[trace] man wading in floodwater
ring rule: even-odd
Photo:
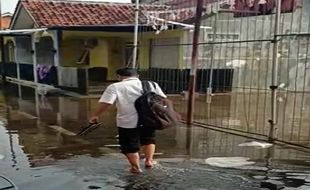
[[[142,172],[139,162],[139,156],[140,144],[142,145],[145,156],[145,168],[151,168],[154,166],[154,162],[153,158],[155,150],[155,130],[149,128],[137,127],[138,119],[138,115],[134,104],[137,98],[141,96],[143,92],[142,84],[138,77],[137,69],[127,68],[123,68],[116,71],[118,78],[119,82],[109,85],[104,92],[99,101],[99,107],[92,117],[91,117],[89,122],[92,123],[98,122],[99,115],[106,111],[109,106],[113,105],[116,101],[117,113],[117,123],[119,135],[119,140],[121,152],[126,155],[128,160],[131,165],[131,173],[138,173]],[[156,87],[155,89],[151,84],[151,90],[162,97],[166,98],[166,96],[161,89],[158,84],[154,83]]]

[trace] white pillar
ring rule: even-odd
[[[54,66],[55,66],[58,73],[57,77],[58,85],[61,84],[61,76],[58,71],[59,71],[59,67],[61,66],[60,63],[60,50],[59,37],[60,37],[58,32],[57,30],[53,30],[49,32],[52,33],[53,45],[53,47],[56,52],[54,54]]]
[[[60,65],[60,60],[59,45],[58,36],[58,32],[57,30],[53,30],[52,32],[51,30],[53,42],[53,46],[54,50],[56,50],[55,54],[54,55],[54,66],[57,67]]]
[[[16,40],[17,41],[15,37],[14,39],[14,47],[13,49],[14,53],[14,57],[12,57],[13,61],[16,63],[17,71],[17,78],[18,80],[22,79],[20,77],[20,67],[19,60],[17,58],[17,45],[15,44],[17,44]],[[19,83],[18,88],[18,92],[19,98],[22,98],[22,93],[21,86]]]
[[[17,69],[17,79],[20,80],[21,79],[20,76],[20,65],[17,61],[16,63]],[[18,84],[18,94],[20,99],[22,97],[22,93],[21,86],[22,85]]]
[[[38,39],[36,33],[33,33],[31,37],[32,51],[33,51],[32,54],[33,66],[34,82],[37,83],[38,83],[37,68],[37,59],[36,48],[36,44]]]

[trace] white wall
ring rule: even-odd
[[[177,38],[165,38],[163,39],[158,39],[152,40],[151,51],[151,67],[156,68],[168,68],[175,69],[179,67],[178,63],[179,63],[180,50],[178,45],[172,46],[164,46],[162,45],[169,44],[179,44],[181,39]]]

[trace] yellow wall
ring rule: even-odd
[[[72,31],[64,31],[62,37],[63,35],[63,39],[78,37],[78,38],[83,37],[87,38],[90,37],[109,37],[117,37],[128,38],[133,37],[133,34],[129,33],[121,32],[96,32]]]
[[[83,46],[83,41],[79,39],[65,39],[67,40],[63,40],[61,45],[60,52],[60,64],[61,66],[74,67],[81,67],[81,65],[77,64],[76,63],[81,55],[82,55],[84,49]]]
[[[184,30],[178,29],[180,30],[176,30],[164,31],[157,35],[156,35],[154,31],[143,33],[142,36],[147,39],[152,39],[167,38],[178,37],[182,37],[184,33]]]
[[[115,67],[119,65],[118,61],[124,61],[118,57],[123,55],[122,54],[116,55],[111,55],[112,51],[111,48],[115,49],[114,44],[118,44],[117,47],[121,52],[123,48],[124,42],[120,39],[127,39],[133,37],[131,33],[104,32],[94,32],[72,31],[64,31],[63,34],[61,53],[62,57],[61,62],[61,66],[81,67]],[[75,63],[81,55],[84,49],[82,41],[89,38],[89,37],[98,39],[98,46],[91,50],[90,55],[90,65],[81,65]],[[113,78],[111,74],[109,74],[108,78]],[[117,38],[119,40],[113,40]]]
[[[138,58],[138,62],[141,69],[147,69],[149,68],[150,60],[149,61],[150,57],[150,40],[148,39],[142,39],[140,42],[139,54]]]
[[[98,46],[93,49],[90,54],[90,66],[93,67],[108,67],[109,60],[108,45],[108,41],[105,39],[101,39],[103,38],[99,39],[98,40]]]
[[[124,66],[124,55],[123,50],[124,40],[120,38],[111,38],[108,40],[109,48],[109,57],[110,57],[108,66],[108,80],[115,80],[117,79],[115,73],[116,70]]]
[[[98,40],[98,46],[91,50],[90,59],[90,63],[89,67],[104,67],[108,67],[108,80],[115,80],[116,78],[115,74],[114,74],[117,69],[124,66],[124,54],[125,42],[133,42],[133,33],[102,32],[92,32],[67,31],[63,32],[63,39],[61,47],[61,58],[60,65],[64,66],[79,67],[88,67],[87,65],[80,65],[75,63],[81,55],[84,49],[82,40],[92,37],[96,37]],[[152,39],[167,38],[180,38],[180,43],[183,36],[184,32],[183,30],[174,30],[172,31],[164,31],[157,35],[153,32],[146,32],[140,35],[139,41],[140,45],[138,58],[140,67],[145,69],[149,68],[150,62],[150,44]],[[181,66],[183,61],[183,55],[182,46],[180,46],[180,53],[179,66]]]
[[[60,65],[64,66],[73,67],[107,67],[108,65],[109,60],[108,49],[108,43],[106,39],[102,38],[96,39],[98,40],[98,44],[95,48],[90,51],[90,64],[88,65],[84,65],[78,64],[76,63],[82,54],[84,50],[83,39],[71,38],[70,40],[69,38],[62,41],[61,50],[61,58]]]

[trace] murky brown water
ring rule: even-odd
[[[76,189],[188,189],[200,190],[205,189],[234,189],[239,190],[260,189],[261,182],[279,183],[289,189],[310,189],[310,155],[307,150],[299,151],[289,148],[276,146],[266,149],[259,149],[252,147],[239,147],[240,143],[251,141],[251,139],[197,127],[188,129],[184,126],[159,132],[157,138],[158,146],[156,158],[160,161],[154,170],[146,171],[141,175],[132,175],[126,170],[128,166],[123,156],[118,152],[115,123],[115,109],[112,109],[100,118],[104,122],[104,126],[84,137],[77,137],[73,134],[78,132],[81,127],[87,125],[87,119],[96,106],[97,99],[79,99],[67,97],[47,97],[37,96],[29,89],[23,91],[21,96],[0,94],[0,174],[9,178],[21,189],[31,190]],[[212,113],[208,116],[214,117],[217,122],[228,117],[222,111],[227,102],[232,102],[229,97],[214,97],[212,105]],[[232,167],[232,157],[249,158],[243,166]],[[226,157],[221,163],[207,164],[205,158]],[[186,103],[176,98],[176,104],[179,109]],[[207,110],[207,105],[201,103],[198,109]],[[196,118],[201,118],[205,116],[202,111],[197,113]],[[0,189],[6,184],[0,180]],[[246,166],[247,162],[252,164]],[[228,123],[233,121],[227,120]]]

